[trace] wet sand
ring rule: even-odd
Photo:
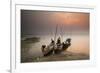
[[[39,57],[35,57],[31,58],[33,57],[27,59],[25,62],[25,63],[28,62],[43,62],[56,61],[65,61],[78,60],[89,60],[89,55],[84,54],[80,53],[75,53],[68,51],[64,51],[66,52],[62,52],[61,54],[54,54],[50,56],[44,57],[45,56]],[[24,62],[23,61],[23,63],[24,63]]]

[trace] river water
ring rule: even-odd
[[[63,35],[61,38],[62,43],[64,41],[68,38],[70,37],[72,40],[71,41],[71,45],[68,49],[68,51],[70,51],[76,53],[80,53],[84,54],[89,55],[89,49],[90,51],[89,44],[89,35],[85,35],[87,34],[83,35],[85,34],[81,35],[73,35],[69,36]],[[51,38],[54,38],[54,36],[49,35],[45,36],[47,35],[43,36],[38,36],[36,37],[40,37],[40,41],[36,43],[33,43],[25,44],[25,46],[20,49],[28,49],[26,54],[24,51],[24,55],[38,57],[43,56],[41,49],[42,44],[43,45],[47,45],[50,44],[51,40]],[[26,35],[28,36],[23,38],[35,37],[33,36],[35,35]]]

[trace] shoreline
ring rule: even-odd
[[[26,60],[28,61],[21,61],[21,63],[25,63],[38,62],[45,62],[58,61],[72,61],[76,60],[74,61],[79,60],[89,60],[89,55],[84,54],[80,53],[75,53],[67,51],[66,53],[63,53],[49,56],[46,57],[42,56],[44,57],[39,57],[29,58],[29,61],[28,58]]]

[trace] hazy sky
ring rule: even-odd
[[[78,32],[82,33],[85,32],[89,32],[89,13],[82,13],[76,12],[78,13],[74,12],[60,12],[46,11],[42,11],[26,10],[21,10],[21,30],[22,34],[35,34],[33,35],[42,34],[48,34],[52,32],[55,32],[56,25],[58,25],[58,33],[59,31],[66,32]]]

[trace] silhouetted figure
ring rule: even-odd
[[[61,39],[60,36],[57,40],[57,43],[55,44],[60,45],[61,43]]]
[[[55,45],[55,42],[52,38],[51,41],[50,45],[53,46]]]
[[[43,54],[44,54],[46,46],[47,45],[42,45],[41,49],[42,49]]]
[[[44,56],[49,56],[53,53],[53,49],[48,49],[50,48],[45,46],[47,45],[42,45],[42,47],[41,48]]]
[[[56,47],[54,50],[55,55],[56,54],[59,54],[61,51],[62,47],[61,43],[61,39],[60,36],[57,40]]]
[[[42,45],[42,48],[41,48],[44,56],[51,56],[49,55],[53,54],[54,47],[55,43],[53,39],[51,39],[51,43],[46,47],[46,45]]]
[[[65,51],[71,44],[71,39],[69,37],[67,40],[66,38],[65,44],[63,41],[62,46],[63,44],[62,50]]]

